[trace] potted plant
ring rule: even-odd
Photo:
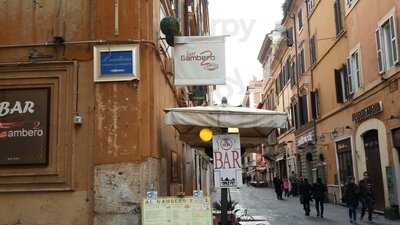
[[[219,225],[221,221],[221,218],[222,206],[221,202],[214,202],[213,205],[213,209],[214,223],[215,225]],[[233,212],[233,211],[238,203],[238,202],[230,200],[228,202],[227,212],[228,210],[228,224],[235,224],[236,220],[235,215]]]

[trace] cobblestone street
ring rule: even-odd
[[[346,208],[338,205],[328,204],[325,205],[325,211],[324,216],[326,217],[322,219],[316,217],[316,213],[313,203],[311,207],[311,216],[309,217],[304,216],[304,213],[300,204],[298,198],[292,198],[281,201],[276,200],[274,189],[266,188],[243,187],[243,188],[231,191],[231,196],[234,201],[238,201],[241,206],[248,209],[248,213],[253,216],[265,216],[272,225],[311,225],[315,224],[336,225],[349,224],[348,216]],[[371,223],[366,221],[361,222],[357,221],[360,224],[391,225],[400,224],[400,221],[393,221],[387,220],[382,216],[378,215],[374,215],[374,222]],[[219,192],[214,195],[219,197]],[[215,196],[214,201],[219,198]],[[357,217],[359,218],[360,214],[358,213]]]

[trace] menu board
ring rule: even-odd
[[[46,88],[32,88],[30,89],[0,89],[0,165],[43,165],[47,164],[48,152],[49,106],[50,89]]]
[[[145,225],[212,225],[212,210],[210,200],[209,198],[177,197],[167,197],[163,198],[159,198],[156,200],[144,200],[142,207],[142,224]]]

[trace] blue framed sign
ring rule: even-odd
[[[128,81],[130,80],[139,79],[139,50],[138,52],[139,46],[137,45],[103,45],[99,46],[94,46],[94,78],[96,82],[119,81]]]

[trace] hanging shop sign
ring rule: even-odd
[[[242,168],[241,159],[240,138],[239,134],[226,134],[224,135],[215,135],[213,138],[213,154],[214,170],[214,174],[215,184],[217,188],[225,188],[242,187]]]
[[[175,37],[175,54],[174,58],[175,68],[175,85],[221,85],[225,84],[225,36],[209,37],[202,37],[198,36],[194,37],[181,36],[179,37]]]
[[[163,197],[158,199],[155,201],[150,201],[144,200],[142,204],[142,225],[176,225],[181,224],[212,225],[212,211],[210,199],[206,197],[186,197],[182,198],[178,197]]]
[[[296,143],[297,147],[299,147],[309,144],[315,144],[315,136],[313,131],[311,131],[297,138]]]
[[[137,79],[139,79],[139,45],[102,45],[94,47],[94,79],[96,82],[119,81],[127,81]]]
[[[32,89],[4,89],[0,90],[0,165],[47,165],[48,155],[49,138],[48,134],[49,126],[49,105],[50,90],[47,88],[36,88]]]
[[[380,101],[361,110],[353,114],[352,115],[352,120],[357,123],[359,123],[368,119],[380,113],[381,112],[383,112],[383,103],[384,102]]]

